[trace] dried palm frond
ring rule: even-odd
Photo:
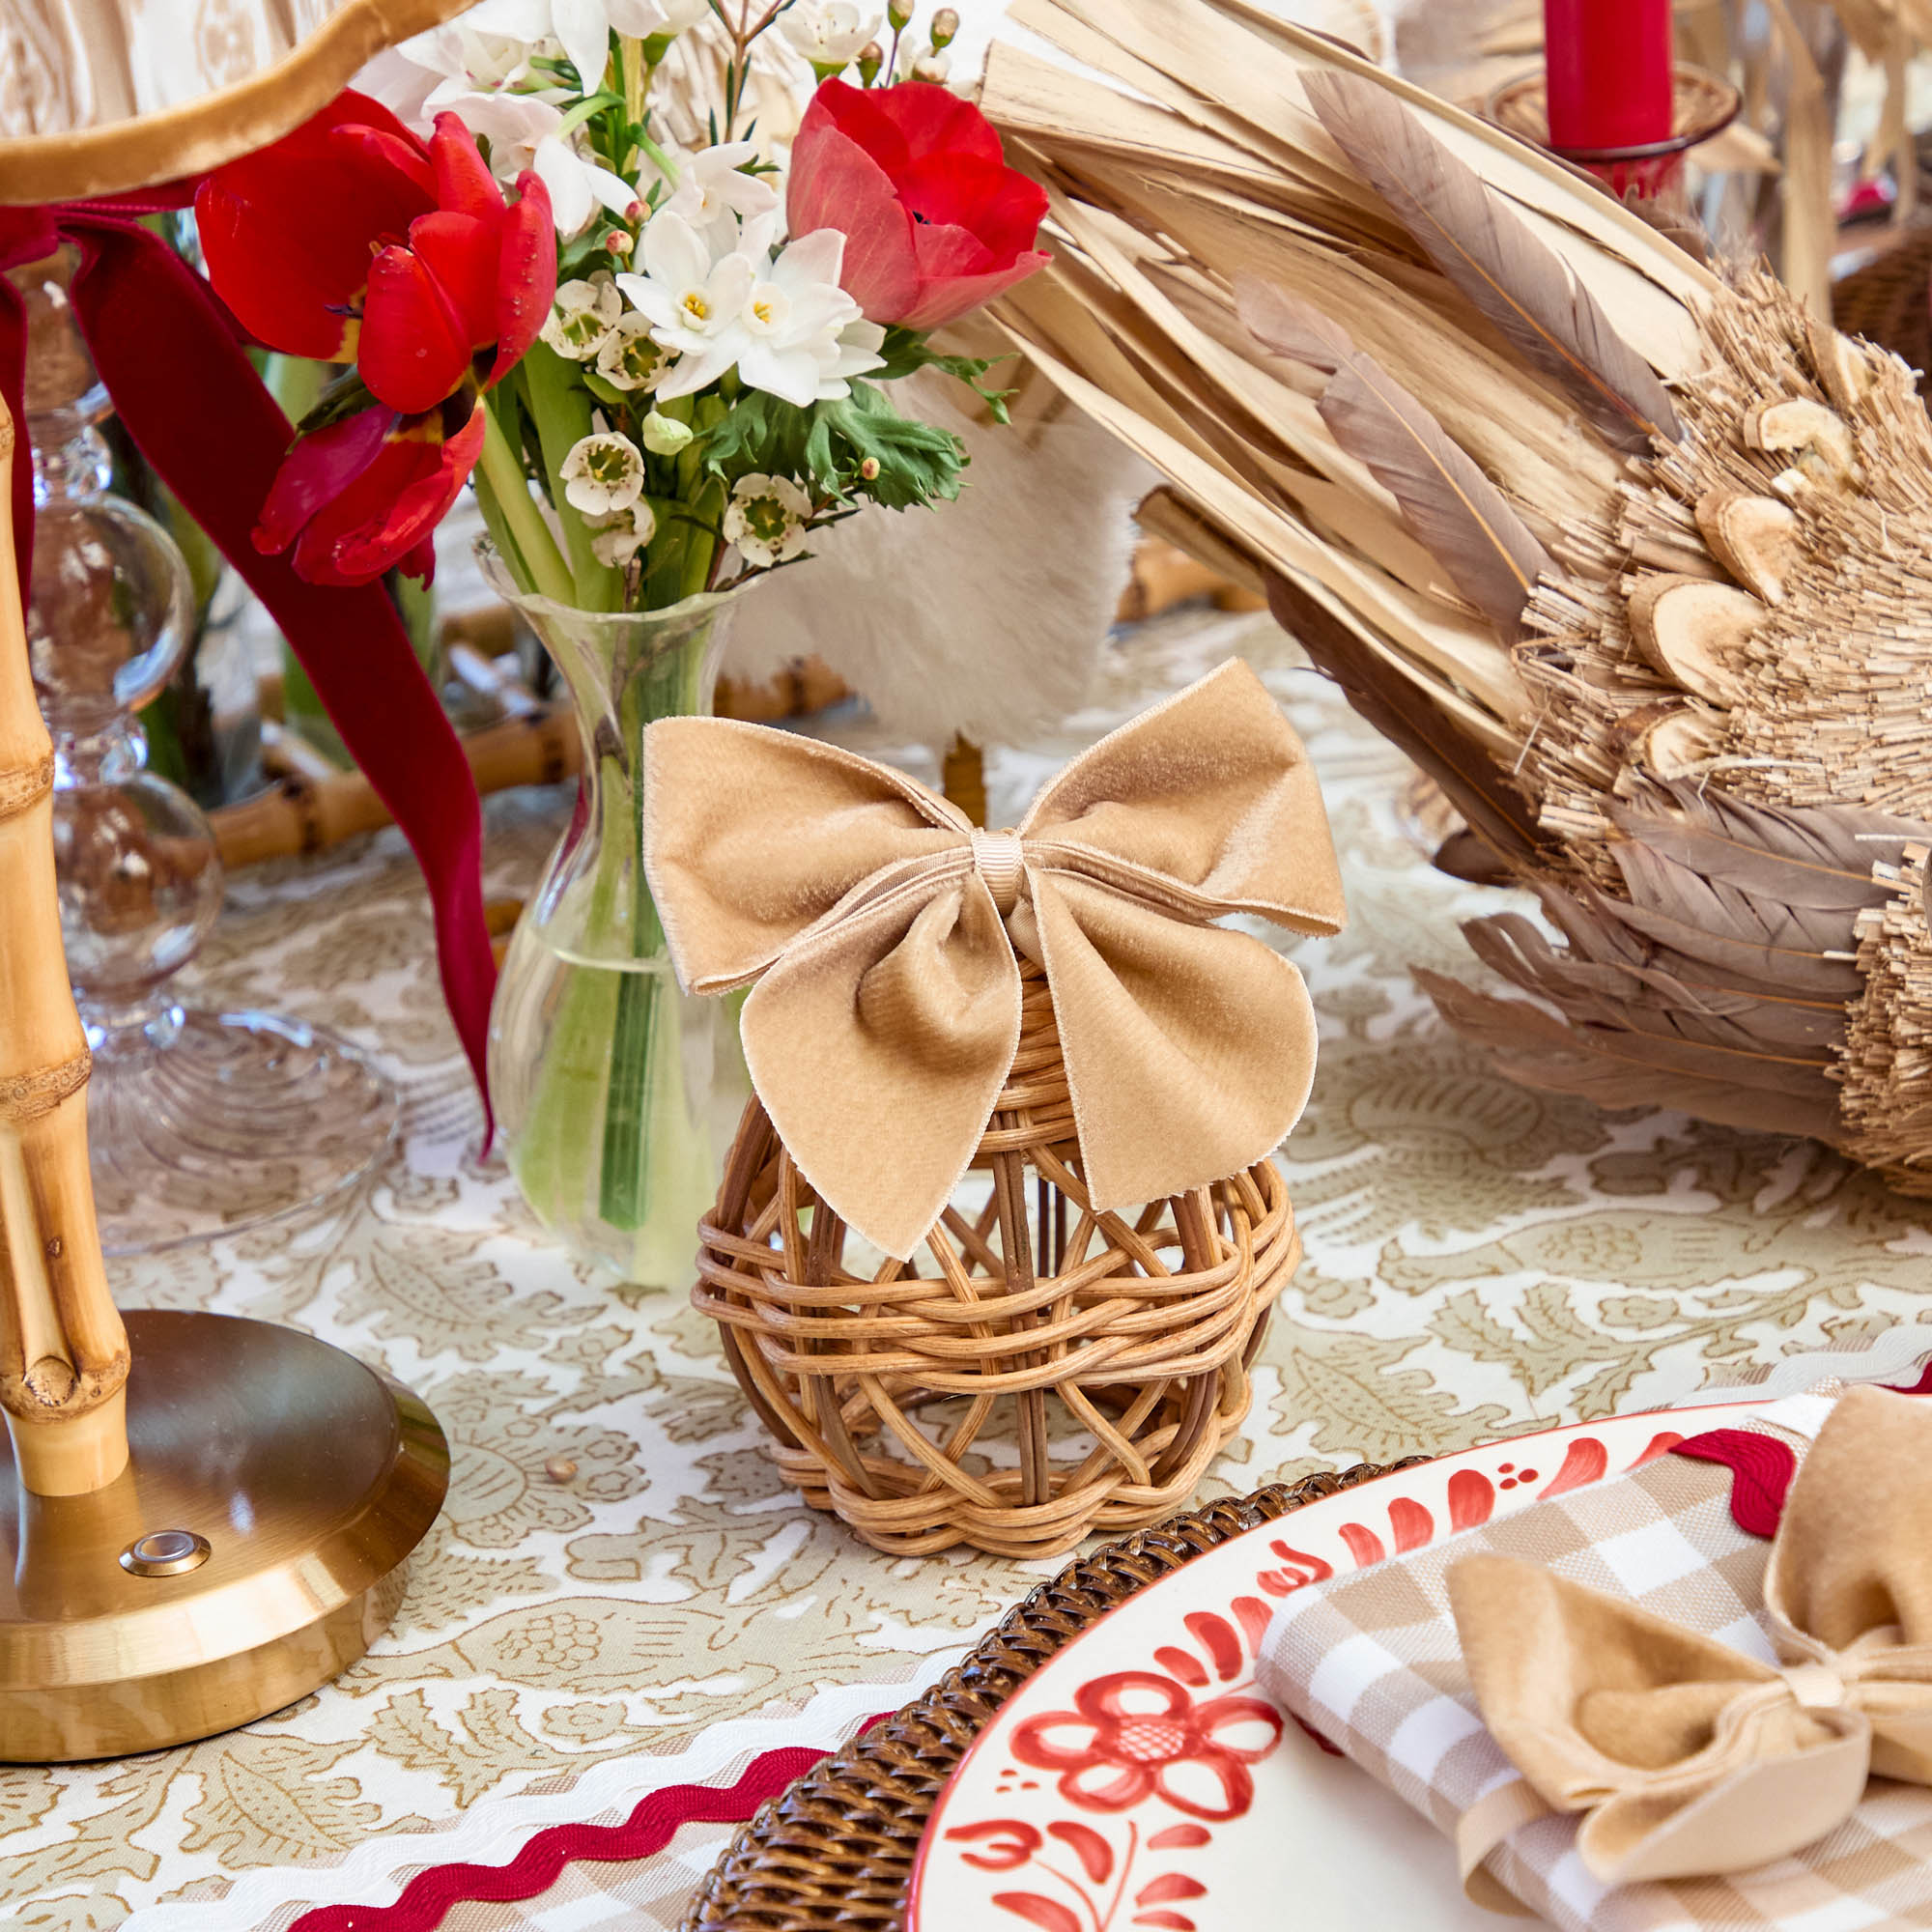
[[[1478,955],[1538,1006],[1429,980],[1441,1011],[1521,1080],[1620,1106],[1642,1102],[1827,1139],[1918,1191],[1932,1192],[1932,951],[1921,882],[1932,792],[1932,428],[1902,362],[1838,334],[1765,274],[1721,278],[1561,165],[1246,0],[1015,0],[1011,14],[1086,70],[997,48],[984,104],[1052,197],[1056,267],[1008,298],[1001,319],[1042,370],[1170,479],[1151,514],[1163,533],[1264,584],[1278,613],[1367,718],[1434,774],[1504,873],[1536,891],[1556,939],[1516,914],[1469,926]]]

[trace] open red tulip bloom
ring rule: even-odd
[[[1043,188],[1006,164],[998,133],[977,108],[939,86],[912,83],[863,91],[833,78],[820,85],[802,121],[792,151],[787,202],[788,231],[796,237],[832,227],[847,237],[840,282],[871,321],[929,331],[985,302],[1039,269],[1050,258],[1034,245],[1049,204]]]
[[[519,177],[519,200],[508,205],[459,118],[444,113],[425,145],[375,100],[348,91],[285,139],[212,173],[196,194],[197,220],[211,282],[251,335],[268,347],[318,359],[352,360],[377,406],[300,440],[288,455],[254,537],[266,554],[294,547],[298,574],[318,584],[364,583],[395,564],[426,577],[434,562],[429,538],[476,464],[484,427],[475,400],[513,367],[536,338],[555,293],[555,252],[549,194],[533,172]]]
[[[302,438],[285,460],[260,514],[253,542],[266,554],[293,548],[297,573],[313,583],[353,585],[366,582],[391,566],[426,581],[434,574],[433,532],[453,504],[480,455],[486,424],[482,412],[467,398],[407,418],[384,408],[369,409]],[[446,437],[445,414],[460,411],[463,421]]]

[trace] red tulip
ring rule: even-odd
[[[362,584],[394,566],[428,582],[434,571],[433,533],[477,464],[485,431],[485,412],[467,398],[444,407],[407,416],[377,406],[301,438],[283,461],[252,537],[258,551],[274,554],[295,546],[294,568],[308,582],[327,584]],[[450,431],[444,417],[455,417],[458,425]]]
[[[938,86],[911,82],[867,92],[831,78],[818,87],[793,144],[787,204],[788,226],[796,238],[829,226],[847,237],[840,281],[871,321],[931,330],[980,305],[1037,270],[1050,258],[1034,246],[1048,205],[1044,190],[1006,163],[998,134],[977,108]]]
[[[209,175],[196,196],[197,222],[212,284],[249,332],[266,346],[321,360],[355,361],[371,394],[403,416],[428,412],[468,384],[489,387],[517,361],[536,338],[555,293],[555,252],[549,194],[533,172],[519,177],[519,201],[507,206],[465,125],[453,114],[440,115],[426,146],[373,99],[349,91],[285,139]]]

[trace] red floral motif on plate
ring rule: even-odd
[[[1107,1932],[1123,1923],[1156,1932],[1197,1932],[1196,1921],[1175,1907],[1205,1899],[1208,1887],[1175,1865],[1148,1875],[1147,1854],[1198,1854],[1212,1842],[1211,1827],[1245,1816],[1254,1802],[1250,1766],[1269,1756],[1281,1743],[1285,1722],[1276,1708],[1252,1694],[1252,1667],[1272,1614],[1271,1602],[1336,1576],[1334,1563],[1274,1535],[1265,1545],[1274,1562],[1254,1576],[1261,1596],[1237,1595],[1222,1613],[1195,1609],[1179,1619],[1188,1640],[1156,1645],[1150,1669],[1122,1670],[1093,1678],[1073,1692],[1073,1708],[1029,1718],[1011,1734],[1010,1757],[1030,1769],[1054,1772],[1061,1798],[1091,1814],[1125,1813],[1151,1797],[1200,1823],[1172,1824],[1144,1838],[1132,1823],[1120,1843],[1076,1820],[1054,1820],[1044,1828],[1009,1815],[945,1829],[944,1839],[973,1846],[960,1854],[965,1864],[989,1872],[1031,1870],[1058,1885],[1065,1898],[1031,1890],[999,1890],[990,1902],[1041,1932]],[[1466,1466],[1450,1473],[1441,1520],[1411,1495],[1395,1494],[1387,1505],[1385,1533],[1356,1520],[1338,1524],[1333,1532],[1357,1569],[1487,1521],[1496,1509],[1499,1489],[1553,1496],[1601,1480],[1610,1461],[1605,1442],[1586,1435],[1571,1438],[1557,1470],[1503,1461],[1492,1474]],[[1673,1432],[1656,1435],[1629,1466],[1640,1466],[1683,1439]],[[1052,1855],[1071,1851],[1074,1870]]]
[[[1256,1697],[1225,1696],[1197,1704],[1188,1687],[1151,1671],[1122,1671],[1092,1680],[1074,1694],[1075,1711],[1045,1714],[1023,1724],[1013,1736],[1012,1754],[1033,1768],[1059,1771],[1062,1796],[1090,1810],[1124,1811],[1155,1792],[1175,1810],[1216,1823],[1244,1815],[1252,1801],[1253,1782],[1247,1767],[1275,1749],[1284,1729],[1282,1717],[1272,1706]],[[1218,1786],[1218,1804],[1185,1788],[1181,1768],[1196,1767]],[[1085,1734],[1083,1744],[1055,1743],[1054,1733]]]

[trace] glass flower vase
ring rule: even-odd
[[[532,1211],[576,1255],[646,1288],[685,1288],[692,1278],[698,1220],[712,1207],[724,1158],[750,1090],[736,1037],[737,1000],[689,998],[678,986],[641,864],[641,734],[648,724],[665,716],[708,714],[734,593],[696,595],[668,609],[619,613],[587,612],[520,591],[486,541],[477,548],[486,577],[534,629],[569,687],[585,753],[576,810],[517,925],[503,963],[491,1018],[489,1073],[498,1127],[511,1168]]]

